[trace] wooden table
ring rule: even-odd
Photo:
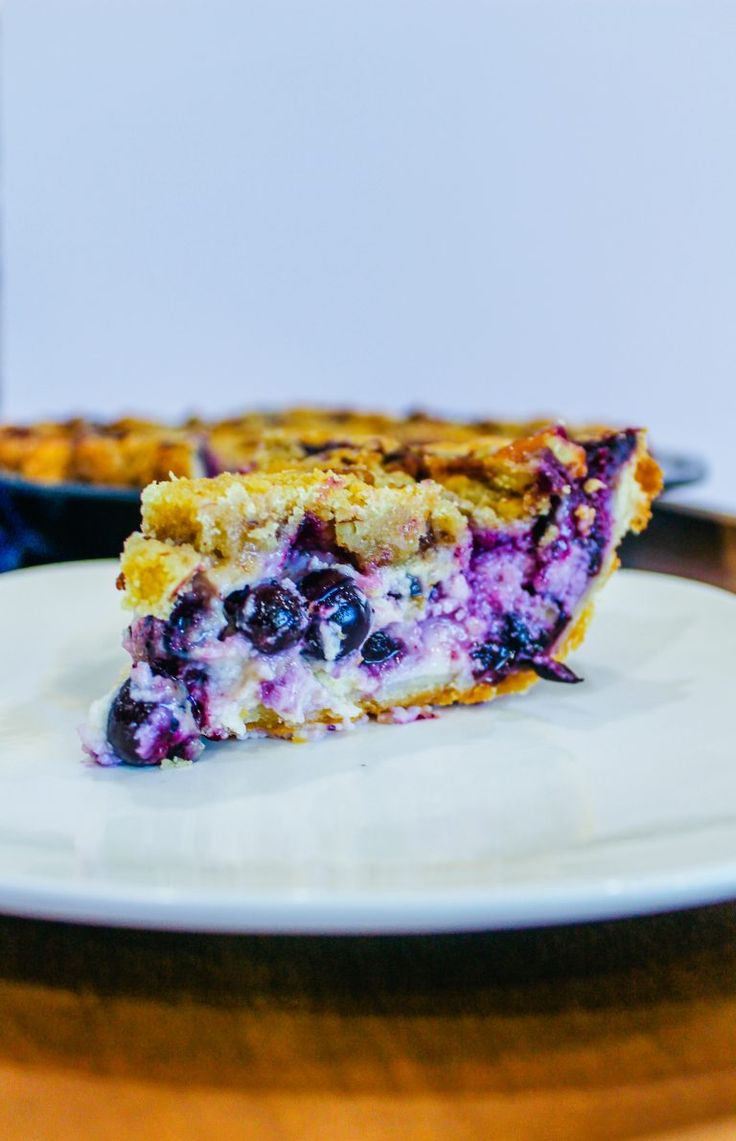
[[[536,931],[411,938],[213,937],[99,929],[0,918],[0,1138],[6,1141],[124,1137],[139,1141],[254,1138],[511,1138],[526,1141],[647,1137],[671,1141],[736,1140],[736,905],[726,904],[666,916]],[[736,527],[661,510],[648,536],[626,552],[627,562],[689,573],[736,589]]]

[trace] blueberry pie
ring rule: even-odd
[[[149,483],[173,475],[194,478],[230,471],[243,472],[259,469],[279,469],[329,445],[390,437],[402,444],[438,442],[466,442],[489,434],[522,435],[544,424],[512,425],[483,420],[461,423],[418,412],[406,417],[339,409],[291,408],[279,411],[251,412],[214,422],[192,417],[180,425],[171,425],[130,417],[102,424],[77,417],[63,422],[37,422],[31,425],[0,424],[0,472],[47,484],[70,482],[99,486],[143,488]]]
[[[580,680],[564,660],[583,638],[595,592],[617,564],[616,547],[625,532],[644,528],[661,479],[641,431],[603,429],[569,432],[559,424],[500,432],[496,424],[429,433],[410,421],[365,423],[336,434],[335,413],[325,440],[326,424],[271,427],[250,446],[249,472],[154,482],[142,494],[142,530],[126,541],[118,583],[133,618],[123,642],[133,662],[122,685],[94,704],[82,737],[87,753],[102,764],[149,765],[196,758],[204,740],[268,735],[298,740],[320,730],[342,729],[369,716],[399,722],[430,715],[435,706],[484,702],[500,694],[523,691],[538,679],[571,684]]]

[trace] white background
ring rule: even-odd
[[[252,0],[8,0],[2,15],[3,81],[4,415],[15,418],[82,410],[104,415],[126,409],[176,416],[195,408],[211,413],[244,405],[321,400],[517,415],[548,411],[573,419],[607,418],[651,425],[656,443],[708,455],[713,479],[690,497],[736,510],[731,458],[736,379],[736,5],[708,0],[564,3],[403,0]]]

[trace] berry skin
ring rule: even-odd
[[[529,663],[533,669],[541,679],[568,684],[575,684],[580,683],[583,679],[576,675],[569,667],[562,663],[549,659],[539,660],[534,660]]]
[[[596,477],[608,484],[613,480],[620,469],[631,457],[636,447],[637,436],[635,430],[627,429],[584,445],[588,471],[588,477]]]
[[[191,588],[178,599],[163,630],[163,643],[167,654],[175,658],[187,658],[191,650],[206,634],[205,624],[211,596],[211,590],[202,579],[195,578]]]
[[[479,663],[478,674],[489,673],[500,675],[506,671],[513,663],[515,658],[514,650],[507,644],[493,641],[489,641],[475,647],[471,652],[471,657]]]
[[[107,725],[107,738],[112,749],[121,760],[130,765],[141,766],[157,765],[167,757],[190,755],[199,738],[186,689],[182,683],[171,678],[153,674],[144,662],[135,667],[137,673],[135,687],[131,676],[119,689],[110,708]]]
[[[371,611],[368,601],[352,579],[332,567],[307,574],[299,585],[300,591],[309,604],[310,619],[305,638],[304,655],[321,660],[337,660],[358,649],[364,641],[370,629]]]
[[[301,640],[307,625],[307,614],[301,599],[293,590],[274,581],[260,583],[252,589],[247,588],[233,592],[225,601],[224,608],[230,623],[224,634],[239,632],[249,639],[257,651],[264,655],[273,655],[294,645]]]
[[[153,703],[132,700],[130,689],[130,682],[128,679],[117,693],[109,712],[107,728],[107,737],[116,754],[128,764],[137,765],[158,764],[165,754],[165,748],[159,756],[155,753],[149,757],[142,757],[137,739],[138,732],[148,719],[155,707]]]
[[[581,680],[569,667],[548,657],[547,647],[554,636],[554,632],[546,638],[533,636],[522,620],[516,614],[510,614],[506,618],[499,636],[475,647],[470,654],[480,665],[477,675],[489,674],[497,680],[506,675],[513,669],[532,669],[541,679],[573,685]]]
[[[370,665],[384,663],[396,657],[404,648],[402,643],[388,635],[385,631],[377,631],[365,640],[362,647],[362,661]]]
[[[530,665],[534,659],[542,655],[544,647],[542,638],[533,636],[520,617],[515,614],[508,614],[505,619],[502,628],[495,638],[475,647],[471,655],[480,665],[479,673],[489,673],[498,676],[505,675],[511,668]]]

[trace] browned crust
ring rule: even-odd
[[[645,451],[642,444],[640,448],[635,473],[635,480],[639,487],[641,494],[637,508],[631,520],[630,527],[636,533],[640,533],[645,529],[651,517],[651,507],[653,501],[661,491],[663,486],[663,478],[661,469],[649,453]]]

